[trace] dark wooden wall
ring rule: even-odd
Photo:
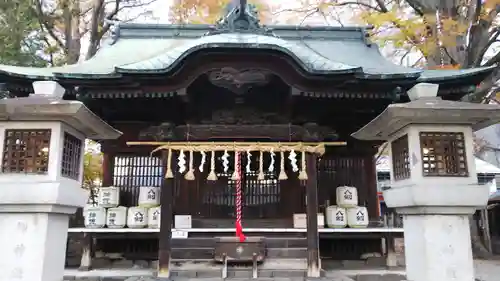
[[[375,161],[373,155],[337,155],[334,151],[330,151],[318,161],[318,198],[321,207],[319,211],[323,211],[328,201],[332,205],[336,204],[336,187],[346,185],[358,188],[359,205],[367,206],[371,219],[378,216],[378,203],[376,185]],[[256,172],[247,174],[243,171],[244,195],[245,199],[243,213],[245,218],[252,219],[284,218],[291,219],[293,213],[305,213],[305,187],[297,178],[297,173],[293,173],[287,162],[286,169],[289,179],[282,181],[276,180],[279,172],[279,157],[276,157],[276,164],[274,173],[267,173],[265,182],[258,181]],[[209,156],[203,174],[197,170],[200,162],[199,156],[194,162],[196,169],[194,182],[185,180],[181,174],[176,173],[175,186],[175,200],[174,213],[179,214],[189,214],[196,218],[226,219],[234,217],[234,182],[230,180],[233,170],[231,158],[230,168],[227,174],[222,173],[222,165],[217,161],[218,180],[214,182],[206,180],[209,167]],[[106,154],[105,159],[112,158],[110,165],[114,164],[114,168],[109,167],[107,173],[112,172],[112,185],[121,187],[120,203],[127,207],[137,205],[140,186],[159,186],[165,168],[161,166],[161,162],[159,157],[140,151],[136,155],[130,151],[126,153]],[[253,163],[252,171],[256,170],[257,163]],[[243,160],[243,169],[245,165]]]
[[[366,206],[372,219],[378,217],[379,208],[376,185],[375,149],[372,143],[358,142],[347,147],[330,147],[318,162],[318,201],[321,207],[319,211],[323,211],[327,200],[332,205],[336,204],[336,187],[345,185],[358,188],[359,205]],[[138,132],[146,126],[142,123],[114,125],[125,133],[118,141],[101,144],[104,155],[104,186],[109,185],[119,186],[121,190],[120,201],[125,206],[137,206],[140,186],[160,186],[165,167],[161,167],[160,155],[150,155],[153,147],[137,146],[127,146],[125,142],[137,140]],[[270,159],[269,154],[264,157],[264,169],[266,173],[266,181],[257,181],[259,154],[252,153],[251,174],[245,173],[246,153],[242,153],[243,181],[246,199],[244,203],[243,216],[248,219],[278,218],[290,220],[286,223],[291,227],[293,213],[305,213],[305,187],[297,177],[298,173],[293,173],[287,157],[285,162],[288,180],[281,181],[277,180],[280,168],[280,156],[276,153],[274,173],[267,172]],[[205,180],[209,171],[210,154],[207,155],[203,173],[197,170],[202,158],[196,152],[195,165],[195,181],[186,181],[181,174],[175,174],[175,199],[174,214],[189,214],[196,218],[228,219],[234,217],[234,182],[230,180],[233,169],[234,157],[230,156],[229,172],[225,174],[220,160],[216,160],[216,170],[218,174],[218,180],[214,182]],[[301,155],[297,156],[299,166]],[[217,158],[223,156],[217,153]],[[186,154],[186,160],[190,155]],[[174,171],[178,168],[173,166]]]

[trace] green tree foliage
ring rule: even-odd
[[[102,165],[103,163],[103,155],[99,150],[96,143],[90,140],[86,140],[86,150],[84,156],[83,171],[83,178],[82,187],[90,191],[90,199],[95,202],[97,198],[97,191],[102,181],[103,171]]]
[[[0,0],[0,63],[5,64],[11,64],[23,66],[44,66],[48,63],[36,53],[44,47],[38,32],[39,26],[36,14],[35,14],[30,1],[22,0]]]
[[[127,21],[151,12],[147,7],[157,0],[94,0],[90,1],[84,0],[0,0],[0,63],[24,66],[38,66],[72,64],[95,55],[99,48],[101,41],[108,33],[111,27],[111,21],[116,20],[119,15]],[[81,57],[83,53],[86,57]]]
[[[303,21],[296,13],[309,17],[315,15],[333,23],[342,24],[348,21],[365,25],[372,25],[371,36],[373,40],[383,46],[389,45],[404,58],[409,54],[420,54],[421,58],[417,66],[432,68],[467,68],[497,65],[500,61],[500,49],[496,45],[500,35],[500,2],[495,0],[439,0],[408,0],[404,1],[380,0],[369,1],[359,0],[350,1],[340,0],[302,0],[302,5],[296,9],[292,9],[294,19]],[[483,83],[479,89],[475,98],[478,101],[484,100],[496,81],[500,78],[500,71],[496,71],[492,77]]]

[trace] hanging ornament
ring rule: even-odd
[[[265,179],[265,176],[263,170],[263,161],[264,163],[263,155],[263,151],[260,151],[259,164],[259,171],[258,175],[257,180],[259,180],[261,181]]]
[[[240,173],[241,165],[239,157],[240,153],[235,151],[234,154],[234,171],[231,177],[232,180],[236,181],[240,179]]]
[[[194,154],[193,150],[190,150],[189,153],[189,169],[185,176],[185,179],[191,181],[195,179],[194,172]]]
[[[280,154],[281,158],[280,159],[280,172],[278,178],[280,180],[287,180],[288,178],[285,171],[285,156],[283,151],[281,151]]]
[[[297,155],[294,150],[291,150],[289,154],[288,160],[289,158],[292,167],[292,171],[295,172],[297,172],[299,169],[297,165]]]
[[[169,149],[168,152],[167,161],[166,166],[167,164],[167,168],[165,174],[165,178],[174,178],[173,172],[171,168],[172,154],[172,149]]]
[[[201,162],[199,168],[199,170],[202,174],[204,170],[204,166],[206,162],[206,152],[204,151],[202,151],[200,152],[202,157],[201,158]]]
[[[241,177],[242,179],[241,170],[242,172],[241,165],[240,152],[235,151],[235,171],[237,174],[235,182],[236,190],[235,206],[236,208],[236,219],[235,224],[236,236],[238,236],[240,242],[245,242],[246,238],[243,232],[242,223],[242,182]]]
[[[184,150],[180,150],[179,156],[178,157],[178,161],[179,173],[183,174],[186,170],[186,164]]]
[[[274,172],[275,158],[275,154],[273,150],[271,150],[270,153],[271,158],[269,168],[268,166],[268,170],[271,174],[272,173]]]
[[[301,170],[298,177],[301,180],[307,180],[308,178],[308,176],[306,170],[306,162],[305,151],[302,151],[301,160]]]
[[[227,173],[229,169],[229,161],[228,159],[230,155],[229,155],[227,150],[225,150],[223,155],[222,158],[223,169],[224,173]]]
[[[209,175],[208,173],[207,180],[210,181],[217,181],[217,176],[215,172],[215,151],[212,151],[211,153],[210,170]]]
[[[246,169],[246,173],[250,174],[251,172],[251,159],[252,155],[250,150],[248,150],[247,153],[247,158]]]

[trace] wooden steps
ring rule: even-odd
[[[187,260],[191,259],[200,260],[209,260],[213,259],[215,242],[214,238],[203,238],[196,238],[176,239],[172,240],[172,260]],[[307,242],[306,238],[288,237],[277,238],[269,237],[265,237],[266,255],[266,259],[270,258],[273,259],[284,258],[288,259],[291,258],[296,259],[307,258]]]

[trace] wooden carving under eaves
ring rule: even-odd
[[[287,119],[275,113],[266,113],[246,108],[247,109],[227,110],[222,110],[214,112],[211,119],[202,121],[202,124],[192,124],[175,126],[173,123],[163,123],[159,125],[149,127],[139,133],[139,140],[146,141],[201,141],[222,140],[229,141],[232,139],[240,141],[245,140],[296,141],[306,141],[310,142],[321,141],[333,141],[338,139],[338,135],[333,129],[313,123],[307,123],[303,125],[296,125],[289,123]]]
[[[176,126],[172,123],[166,122],[156,126],[151,126],[139,132],[139,140],[144,141],[158,141],[175,140],[176,138],[174,131]]]
[[[288,124],[289,120],[285,117],[275,112],[265,112],[257,110],[253,108],[243,107],[245,108],[238,108],[219,110],[213,112],[210,119],[205,119],[201,121],[201,124],[226,125],[250,125],[273,124]]]
[[[338,135],[336,131],[330,128],[325,126],[321,126],[316,123],[307,123],[303,125],[302,124],[303,132],[303,141],[333,141],[338,140]]]

